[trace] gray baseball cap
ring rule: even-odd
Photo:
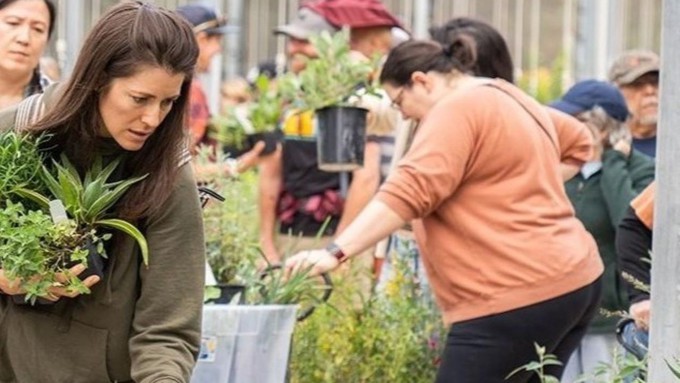
[[[322,33],[322,32],[326,31],[330,33],[334,33],[338,31],[338,29],[326,21],[322,16],[308,8],[304,7],[299,9],[294,20],[288,24],[280,26],[274,29],[274,34],[282,34],[300,40],[308,40],[310,36]]]
[[[615,60],[610,69],[608,76],[610,81],[620,86],[630,84],[645,74],[652,72],[659,72],[660,68],[660,63],[659,56],[653,52],[642,50],[631,50],[624,53]]]

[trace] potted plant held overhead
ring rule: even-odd
[[[376,60],[371,61],[360,55],[352,52],[349,45],[349,31],[345,29],[332,35],[326,32],[310,38],[319,56],[308,61],[305,68],[296,78],[291,75],[283,82],[282,87],[293,104],[300,110],[314,110],[317,122],[317,143],[319,168],[324,171],[337,172],[351,171],[363,165],[366,130],[367,109],[355,106],[362,96],[374,92],[369,79],[376,67]]]
[[[264,75],[259,75],[254,82],[254,101],[235,106],[229,109],[226,115],[215,117],[211,123],[211,137],[215,139],[222,144],[229,147],[235,147],[240,150],[247,150],[251,148],[259,141],[263,141],[266,145],[260,155],[273,153],[281,137],[280,132],[277,128],[282,112],[282,100],[276,86],[276,82]]]

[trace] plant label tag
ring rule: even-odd
[[[58,200],[51,200],[49,203],[49,208],[51,217],[54,223],[58,224],[67,220],[69,220],[63,204],[61,200],[57,199]]]
[[[202,336],[198,360],[200,362],[215,362],[216,357],[216,353],[218,341],[217,337],[213,336]]]

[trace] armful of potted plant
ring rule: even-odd
[[[134,225],[121,219],[107,217],[109,211],[131,186],[144,179],[147,175],[109,183],[110,176],[120,163],[119,159],[102,168],[102,158],[98,158],[82,180],[76,168],[63,155],[60,162],[54,161],[55,176],[48,167],[42,166],[40,176],[53,197],[62,202],[69,217],[67,223],[55,224],[48,214],[51,199],[37,191],[18,186],[13,191],[17,196],[37,204],[42,210],[27,210],[20,204],[9,204],[3,212],[10,222],[0,238],[2,267],[8,277],[22,281],[22,286],[27,292],[26,299],[35,302],[35,298],[49,295],[51,287],[65,287],[65,295],[90,292],[80,279],[94,274],[101,278],[103,274],[103,259],[107,257],[103,243],[111,237],[110,233],[102,233],[101,229],[118,230],[134,238],[139,245],[144,264],[148,265],[148,245],[144,236]],[[80,263],[94,269],[76,274],[70,269]],[[32,244],[33,250],[29,255],[21,252],[22,241]],[[12,228],[16,229],[22,240],[16,242],[10,234]],[[17,269],[11,265],[19,265],[23,267]]]

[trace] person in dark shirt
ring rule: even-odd
[[[565,183],[566,192],[574,208],[577,217],[596,240],[599,252],[605,265],[603,280],[603,297],[600,307],[607,312],[625,311],[629,306],[617,269],[618,265],[615,247],[616,230],[630,203],[654,179],[654,164],[652,159],[631,147],[630,134],[625,124],[629,114],[625,100],[618,88],[606,82],[594,80],[584,80],[571,87],[561,99],[551,104],[554,108],[576,117],[589,127],[595,140],[595,149],[590,159],[577,174]],[[595,317],[584,337],[567,364],[562,378],[564,382],[572,382],[584,374],[590,377],[601,363],[611,364],[616,343],[616,318],[602,313]]]
[[[641,358],[646,352],[650,319],[651,303],[649,289],[651,281],[651,255],[653,232],[653,216],[656,184],[652,183],[634,200],[619,225],[616,241],[616,248],[619,259],[620,271],[624,282],[627,287],[629,300],[631,304],[629,310],[632,321],[623,321],[618,331],[621,332],[624,347]]]

